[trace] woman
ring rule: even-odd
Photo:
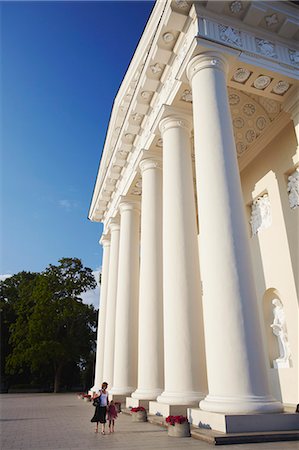
[[[96,427],[95,431],[97,434],[98,430],[98,422],[100,422],[102,427],[101,434],[104,435],[105,433],[105,427],[106,419],[107,407],[109,403],[108,398],[108,393],[107,389],[108,385],[106,382],[103,382],[102,387],[98,394],[96,394],[93,398],[94,403],[96,403],[95,413],[91,420],[91,422],[96,422]]]

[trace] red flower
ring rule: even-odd
[[[139,407],[135,407],[131,409],[131,412],[133,412],[146,411],[144,407],[140,406]]]
[[[171,415],[166,418],[166,423],[167,423],[173,426],[175,425],[175,423],[181,424],[187,422],[189,422],[188,421],[187,417],[180,415],[175,416]]]

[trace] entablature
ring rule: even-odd
[[[280,2],[244,2],[190,2],[180,0],[169,0],[157,2],[115,100],[89,214],[89,218],[94,221],[104,221],[115,214],[115,210],[119,197],[128,194],[141,195],[141,188],[136,169],[143,153],[152,149],[161,152],[162,142],[156,131],[156,122],[165,104],[185,108],[191,113],[192,93],[185,72],[187,64],[193,56],[204,51],[219,50],[226,55],[229,63],[228,84],[230,97],[235,92],[245,105],[245,99],[251,97],[252,101],[246,104],[255,104],[255,110],[260,112],[256,118],[263,129],[270,124],[280,111],[280,104],[294,91],[298,77],[299,54],[296,47],[298,39],[298,22],[296,31],[294,26],[297,7]],[[249,139],[254,140],[259,136],[257,122],[247,130],[243,130],[241,143],[240,138],[242,120],[231,102],[237,148],[239,156],[249,147],[250,141],[245,146],[243,138],[247,132]],[[286,23],[292,23],[292,33],[283,31]],[[273,13],[277,15],[280,25],[274,23]],[[240,12],[235,12],[239,3],[241,4]],[[272,22],[266,21],[266,17],[273,17]]]

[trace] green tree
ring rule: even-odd
[[[16,309],[20,300],[20,292],[25,293],[26,289],[33,281],[36,278],[37,274],[23,271],[0,282],[0,334],[1,350],[1,380],[4,385],[8,380],[7,374],[5,371],[5,366],[6,360],[12,349],[10,344],[11,330],[11,325],[16,321],[17,317]],[[30,307],[30,302],[28,302],[28,310]]]
[[[48,370],[54,379],[54,393],[59,391],[63,371],[70,363],[74,362],[78,365],[88,359],[90,352],[94,345],[95,339],[96,312],[93,306],[83,304],[80,294],[96,287],[96,282],[91,269],[84,267],[78,258],[62,258],[57,266],[51,265],[43,272],[37,275],[28,286],[19,293],[19,300],[15,308],[17,315],[16,321],[11,327],[10,343],[12,347],[12,351],[7,359],[6,366],[9,372],[20,370],[29,363],[32,373]]]

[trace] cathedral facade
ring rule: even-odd
[[[299,401],[298,345],[299,229],[299,173],[298,6],[291,2],[209,1],[157,0],[114,103],[89,214],[90,220],[104,223],[104,230],[100,241],[103,246],[102,281],[94,391],[100,388],[103,379],[109,383],[111,395],[126,401],[127,406],[147,405],[150,413],[164,416],[186,410],[194,424],[208,423],[211,428],[228,431],[218,420],[223,415],[241,415],[278,418],[276,428],[280,430],[294,429],[293,417],[280,414],[286,407],[293,411]]]

